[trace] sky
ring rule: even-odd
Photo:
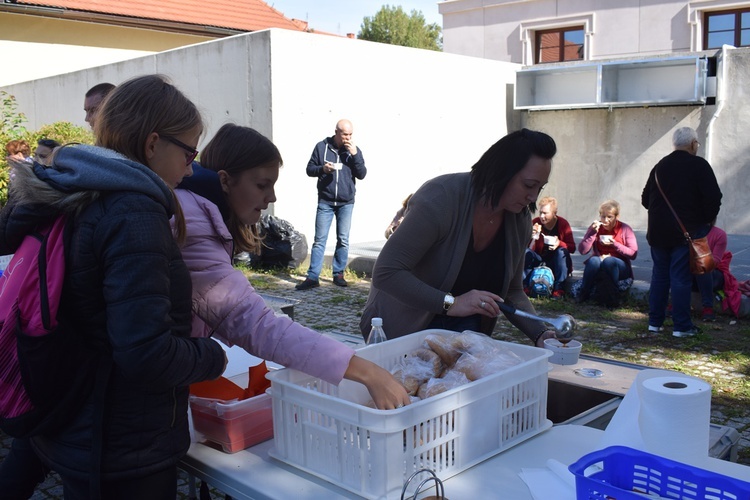
[[[288,18],[294,18],[309,22],[310,28],[341,35],[359,32],[364,17],[373,17],[383,5],[401,6],[405,12],[409,13],[413,10],[421,11],[427,23],[436,23],[442,27],[442,17],[438,11],[438,0],[292,0],[265,0],[267,4],[281,12]]]

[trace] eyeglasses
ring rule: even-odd
[[[186,157],[186,165],[190,165],[194,161],[200,151],[191,147],[175,138],[171,136],[164,135],[160,135],[161,138],[181,148],[187,152]]]

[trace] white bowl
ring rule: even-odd
[[[599,235],[599,238],[602,243],[605,244],[611,243],[613,240],[613,235]]]
[[[544,244],[549,245],[550,245],[554,244],[555,240],[555,236],[545,235],[543,237]]]
[[[582,346],[580,342],[575,340],[571,340],[566,344],[561,343],[558,339],[551,338],[544,341],[545,348],[552,351],[553,355],[549,358],[549,362],[552,363],[562,365],[575,365],[578,361]]]

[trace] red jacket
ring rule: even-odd
[[[560,241],[560,246],[568,249],[567,262],[570,275],[573,270],[572,260],[570,254],[576,253],[576,245],[570,224],[564,218],[557,216],[557,225],[558,237]],[[545,248],[542,235],[551,235],[550,231],[546,229],[538,216],[532,220],[532,224],[541,224],[541,236],[536,240],[532,240],[530,244],[530,249],[540,256],[543,255]]]

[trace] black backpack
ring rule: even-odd
[[[596,276],[591,298],[595,303],[611,309],[619,307],[622,303],[623,295],[618,286],[607,273],[600,271]]]

